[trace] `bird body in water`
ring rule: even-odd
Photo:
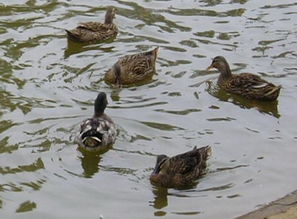
[[[188,186],[193,185],[198,178],[205,173],[207,159],[211,156],[211,146],[205,146],[205,147],[197,148],[195,147],[190,151],[171,157],[164,155],[158,155],[155,167],[153,172],[150,177],[151,183],[162,187],[173,188],[183,188]]]
[[[145,81],[151,79],[155,72],[155,66],[157,55],[158,55],[159,47],[158,47],[150,51],[141,53],[127,55],[119,59],[112,67],[112,68],[107,71],[105,75],[105,81],[112,84],[123,85],[128,85],[137,83]]]
[[[261,78],[260,76],[249,73],[233,74],[231,72],[229,65],[224,57],[220,56],[216,56],[213,60],[211,64],[207,69],[208,70],[214,68],[218,70],[220,74],[218,81],[218,85],[227,92],[240,95],[248,99],[252,99],[268,101],[272,101],[278,98],[280,92],[281,86],[277,86]]]
[[[97,42],[107,40],[116,37],[118,33],[118,29],[116,25],[112,22],[115,17],[115,9],[113,8],[109,8],[106,13],[105,17],[105,21],[104,23],[96,22],[90,22],[82,23],[74,29],[70,30],[66,30],[67,36],[68,34],[69,39],[80,42],[92,42],[90,43]]]
[[[80,126],[80,131],[77,137],[77,141],[80,147],[85,149],[89,151],[94,151],[102,149],[106,149],[106,147],[111,145],[115,142],[117,133],[116,125],[110,117],[104,113],[105,109],[107,105],[107,98],[105,92],[100,92],[97,97],[94,104],[94,114],[92,118],[89,118],[83,121]]]

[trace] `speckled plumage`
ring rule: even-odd
[[[150,51],[131,55],[127,55],[121,58],[115,63],[111,69],[106,72],[105,77],[105,81],[109,83],[120,85],[127,85],[142,82],[151,79],[155,71],[155,64],[158,53],[159,47],[158,47]]]
[[[82,42],[97,42],[106,40],[112,38],[116,37],[118,33],[118,29],[116,25],[112,23],[115,16],[115,9],[113,8],[109,8],[106,13],[105,17],[105,21],[104,23],[94,22],[90,22],[82,23],[74,29],[72,30],[66,30],[68,37],[72,40]]]
[[[196,147],[192,150],[185,153],[174,156],[170,158],[165,155],[159,155],[157,158],[156,164],[153,172],[150,177],[151,183],[159,186],[171,188],[171,187],[176,188],[181,188],[193,185],[198,178],[205,172],[206,166],[206,162],[211,154],[211,146],[206,146],[197,149]]]
[[[215,68],[219,70],[220,74],[218,81],[218,85],[223,89],[231,93],[240,95],[248,99],[255,99],[260,100],[271,101],[276,100],[279,95],[280,90],[282,86],[277,86],[263,79],[259,76],[250,73],[232,74],[229,65],[224,57],[218,56],[213,59],[212,64],[207,69]]]
[[[90,151],[94,151],[107,148],[105,147],[111,145],[116,141],[117,130],[116,126],[110,117],[104,113],[105,109],[107,105],[106,93],[102,92],[97,95],[94,106],[95,110],[94,116],[83,121],[80,126],[80,131],[77,137],[77,141],[80,147]]]

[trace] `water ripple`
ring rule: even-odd
[[[251,0],[179,1],[166,0],[132,1],[115,0],[109,1],[57,1],[15,1],[3,0],[0,4],[0,48],[0,152],[1,160],[0,207],[4,217],[14,212],[30,212],[32,218],[38,217],[38,211],[55,219],[62,208],[65,215],[82,218],[86,215],[82,212],[74,212],[64,206],[77,205],[89,209],[89,217],[98,218],[98,203],[105,203],[99,213],[108,218],[117,218],[119,212],[126,218],[140,218],[137,209],[141,209],[142,217],[160,216],[189,217],[203,213],[203,217],[216,218],[224,213],[225,218],[232,218],[254,207],[254,200],[264,204],[296,188],[296,181],[293,174],[296,148],[296,128],[295,104],[297,72],[296,65],[296,25],[293,19],[297,9],[297,3],[287,0],[280,2],[267,2]],[[149,184],[149,175],[152,171],[158,154],[167,154],[171,156],[190,150],[195,145],[212,145],[214,153],[209,162],[210,171],[191,189],[179,191],[172,189],[156,190]],[[270,103],[251,101],[226,93],[215,85],[219,73],[205,71],[216,55],[226,56],[233,73],[251,72],[283,87],[278,101]],[[92,115],[94,99],[99,91],[107,92],[109,104],[106,113],[112,117],[120,129],[116,143],[106,153],[88,154],[78,149],[73,141],[82,120]],[[106,84],[103,79],[104,74],[121,56],[151,49],[157,46],[161,47],[153,80],[134,86],[119,88]],[[80,44],[67,40],[64,29],[74,28],[80,22],[103,21],[106,9],[111,6],[116,8],[115,24],[120,28],[116,39],[99,44]],[[287,157],[280,163],[273,162],[280,157]],[[286,188],[278,186],[280,179],[286,184]],[[228,165],[229,161],[237,161],[239,165]],[[58,209],[54,213],[47,209]],[[264,185],[265,189],[255,186]]]

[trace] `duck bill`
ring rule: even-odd
[[[211,64],[209,67],[207,67],[206,71],[208,71],[214,68]]]
[[[157,164],[156,165],[152,173],[152,175],[155,175],[159,174],[160,170],[160,164],[159,163]]]

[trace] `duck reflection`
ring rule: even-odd
[[[101,50],[103,53],[107,53],[112,52],[112,51],[114,47],[102,47],[102,45],[98,44],[81,43],[75,42],[71,40],[67,39],[67,46],[64,52],[64,57],[65,59],[71,56],[72,55],[77,54],[83,52],[92,50],[99,51]]]
[[[259,112],[271,115],[277,118],[281,116],[278,111],[278,100],[272,101],[267,102],[269,101],[250,100],[240,96],[232,94],[229,93],[220,88],[211,81],[207,81],[208,86],[206,90],[211,95],[217,98],[222,101],[229,102],[230,102],[242,108],[248,108],[246,109],[254,108],[258,110]]]
[[[153,202],[152,200],[153,206],[156,209],[161,209],[167,206],[168,205],[168,201],[167,197],[168,193],[168,189],[163,187],[159,187],[155,186],[153,189],[153,193],[155,196]]]
[[[87,46],[86,48],[87,43],[80,43],[74,42],[68,39],[67,40],[67,46],[64,52],[64,57],[65,59],[69,57],[74,54],[75,54],[88,50]]]
[[[99,164],[102,158],[102,152],[92,152],[86,151],[82,149],[78,149],[81,153],[81,157],[78,158],[81,160],[81,165],[84,171],[83,174],[84,177],[88,178],[92,178],[92,176],[99,172]]]
[[[112,90],[111,93],[110,98],[115,102],[120,101],[120,93],[121,89],[117,86],[118,87],[114,87],[116,88]]]

